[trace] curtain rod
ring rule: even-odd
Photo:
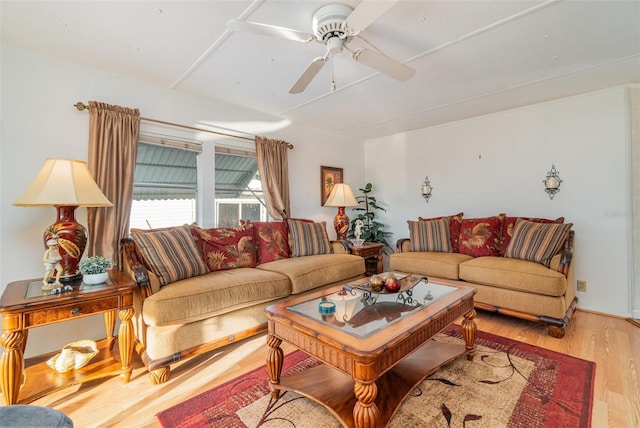
[[[242,139],[250,141],[254,141],[254,138],[244,137],[226,133],[194,127],[160,120],[142,117],[141,116],[140,120],[162,124],[181,128],[204,132],[235,138]],[[80,101],[73,105],[77,110],[82,111],[89,108],[89,106]],[[289,149],[293,149],[294,145],[290,143],[286,143]]]

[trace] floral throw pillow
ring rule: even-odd
[[[476,257],[491,256],[500,256],[502,225],[504,214],[493,217],[462,219],[458,247],[458,252]]]
[[[250,222],[254,229],[254,238],[257,250],[257,264],[261,264],[286,258],[289,258],[290,252],[288,241],[288,231],[285,223],[281,222]]]
[[[210,271],[214,271],[256,266],[256,253],[253,235],[253,225],[249,225],[225,228],[198,229],[203,248],[204,259]]]

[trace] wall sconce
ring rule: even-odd
[[[428,176],[426,176],[424,181],[422,185],[421,186],[421,193],[426,202],[428,203],[429,198],[431,197],[433,188],[428,178]]]
[[[560,191],[560,186],[563,181],[559,176],[559,172],[556,169],[554,164],[551,169],[548,173],[547,171],[546,177],[543,181],[545,187],[545,191],[549,196],[550,199],[553,199],[556,193]]]

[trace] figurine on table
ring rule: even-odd
[[[63,270],[61,263],[62,257],[59,251],[58,243],[56,239],[50,239],[46,241],[48,247],[44,254],[43,258],[45,270],[45,274],[43,280],[43,285],[42,290],[51,290],[62,287],[60,280]],[[49,284],[49,279],[53,276],[55,270],[55,282]]]
[[[357,240],[360,240],[360,237],[362,233],[362,228],[364,225],[364,223],[360,220],[359,219],[355,221],[354,226],[354,235]]]

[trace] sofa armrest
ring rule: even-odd
[[[401,252],[408,252],[410,249],[410,242],[411,242],[409,238],[402,238],[397,240],[396,245],[396,252],[400,253]]]
[[[132,238],[123,238],[121,242],[128,266],[125,267],[132,275],[139,287],[143,300],[147,297],[153,294],[148,270],[144,264],[142,255],[138,251],[137,246]]]
[[[575,232],[572,230],[570,230],[563,247],[561,251],[561,258],[560,262],[558,266],[558,271],[567,277],[569,270],[572,260],[573,255],[574,239]]]

